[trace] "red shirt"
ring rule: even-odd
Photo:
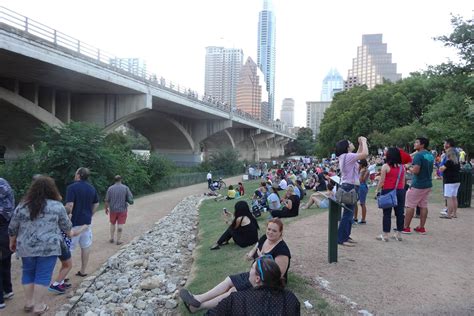
[[[403,189],[405,184],[405,178],[404,180],[405,175],[405,171],[403,166],[398,166],[400,167],[390,167],[390,172],[386,173],[384,182],[383,187],[384,190],[388,189],[392,191],[395,187],[398,175],[401,167],[402,169],[397,189]]]

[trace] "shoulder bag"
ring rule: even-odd
[[[400,170],[397,179],[396,184],[394,189],[387,193],[383,195],[378,196],[377,200],[379,208],[383,209],[395,207],[398,205],[397,196],[397,189],[400,177],[402,172],[403,166],[400,166]]]
[[[344,167],[345,163],[346,154],[344,157],[342,166],[341,171],[340,185],[336,192],[335,198],[338,203],[340,203],[348,205],[353,205],[357,203],[358,195],[357,197],[357,192],[354,188],[349,191],[344,190],[341,185],[342,179],[342,171]]]

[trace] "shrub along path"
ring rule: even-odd
[[[207,191],[207,181],[203,183],[185,187],[173,189],[141,197],[135,200],[135,204],[129,208],[129,214],[123,233],[122,240],[126,243],[130,241],[135,237],[141,235],[152,227],[156,221],[169,213],[184,197],[195,194],[202,194]],[[120,246],[108,243],[109,237],[109,225],[108,218],[103,211],[99,211],[93,218],[93,243],[91,255],[87,271],[90,274],[96,270],[111,256],[116,253]],[[15,295],[11,300],[6,301],[7,307],[0,311],[0,315],[20,315],[24,314],[23,310],[24,302],[24,296],[23,289],[21,285],[21,261],[12,256],[12,276],[13,288]],[[55,310],[68,301],[68,294],[58,296],[49,292],[46,296],[46,301],[50,307],[49,315],[54,315]],[[69,276],[73,285],[73,289],[76,289],[79,283],[84,279],[74,275],[80,269],[80,250],[77,248],[73,256],[73,268]],[[235,184],[242,179],[242,175],[230,178],[224,179],[227,184]],[[59,260],[54,274],[56,276],[59,265]]]

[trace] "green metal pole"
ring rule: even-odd
[[[329,263],[337,262],[338,254],[338,246],[337,239],[338,223],[341,213],[341,205],[335,201],[329,198],[329,213],[328,236],[328,259]]]

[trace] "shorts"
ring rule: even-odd
[[[126,223],[127,215],[127,211],[122,211],[124,212],[111,212],[109,213],[110,223],[112,224],[116,224],[122,225]]]
[[[457,197],[458,190],[460,186],[460,183],[450,183],[448,184],[444,184],[444,197]]]
[[[22,285],[35,284],[45,286],[49,286],[50,284],[52,274],[57,260],[57,256],[50,256],[46,257],[22,257]]]
[[[81,249],[88,248],[92,245],[92,231],[90,225],[86,230],[79,235],[72,238],[71,247],[71,251],[72,253],[77,246],[79,243],[79,245]],[[79,228],[82,226],[75,226],[72,229],[74,230],[75,228]]]
[[[431,188],[421,189],[413,188],[409,188],[409,189],[406,194],[405,207],[410,208],[415,208],[418,206],[421,208],[427,208],[428,206],[428,198],[431,191]]]
[[[322,200],[319,205],[320,208],[328,208],[329,206],[329,199],[325,198],[327,199]]]
[[[61,261],[66,261],[70,259],[71,257],[71,253],[69,248],[66,244],[65,242],[61,242],[61,255],[57,257]]]
[[[365,184],[361,184],[359,188],[359,201],[361,205],[366,204],[366,199],[368,192],[368,186]]]
[[[242,291],[247,290],[253,287],[249,280],[249,277],[250,273],[248,272],[238,274],[229,276],[233,284],[237,291]]]

